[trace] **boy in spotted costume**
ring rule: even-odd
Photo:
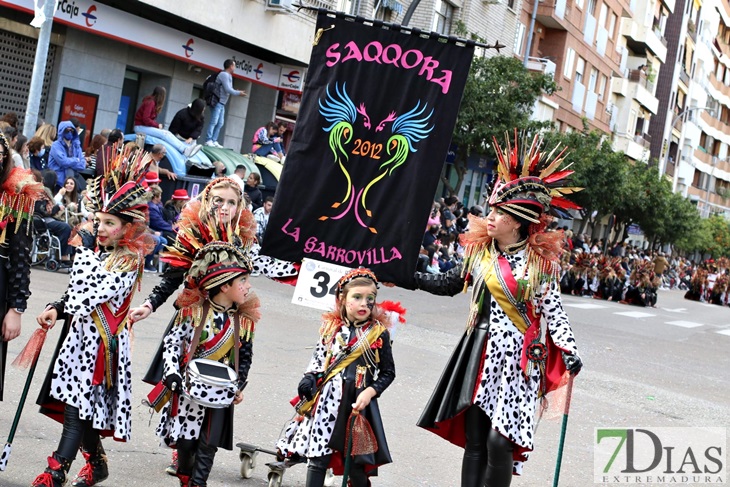
[[[536,137],[530,147],[518,147],[517,141],[502,152],[497,143],[498,177],[489,201],[491,210],[486,218],[470,217],[470,231],[463,236],[465,259],[463,273],[456,270],[441,275],[416,274],[418,288],[440,295],[455,295],[471,283],[473,292],[466,330],[450,359],[418,423],[422,427],[465,449],[461,473],[461,487],[509,487],[513,475],[519,475],[533,445],[536,419],[545,395],[565,385],[569,373],[577,373],[582,365],[568,318],[562,306],[558,281],[563,232],[544,232],[550,222],[548,211],[577,207],[562,196],[578,189],[565,187],[564,180],[572,171],[559,171],[564,152],[541,153],[541,141]]]
[[[163,382],[155,389],[172,392],[164,395],[162,412],[156,433],[166,445],[177,448],[178,454],[177,474],[181,487],[206,487],[218,447],[232,450],[234,406],[242,402],[243,394],[252,360],[252,344],[255,322],[260,318],[259,301],[250,291],[249,276],[253,267],[247,253],[230,242],[215,241],[205,245],[197,254],[187,275],[187,286],[175,303],[180,307],[175,324],[163,339]],[[206,391],[208,401],[221,406],[217,408],[203,406],[184,393],[183,376],[191,380],[187,372],[188,363],[195,359],[205,359],[220,362],[232,368],[238,378],[235,392],[211,389]],[[151,397],[151,403],[159,406],[160,402]]]
[[[108,477],[107,459],[101,443],[101,436],[111,436],[117,441],[128,441],[131,436],[131,382],[130,323],[127,318],[134,291],[139,285],[143,271],[144,257],[152,248],[152,240],[145,236],[147,221],[146,191],[141,182],[152,159],[147,153],[126,151],[117,154],[107,167],[108,172],[88,185],[86,206],[95,213],[96,249],[80,247],[74,259],[67,291],[59,301],[49,304],[37,320],[41,326],[52,327],[60,316],[66,315],[66,324],[62,332],[58,348],[39,398],[43,413],[63,423],[63,432],[56,451],[48,458],[48,467],[31,484],[35,487],[60,487],[65,485],[67,473],[80,446],[86,463],[71,485],[75,487],[86,487],[97,484]]]

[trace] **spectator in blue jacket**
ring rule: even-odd
[[[56,191],[60,189],[60,185],[65,181],[67,176],[76,178],[78,172],[86,169],[86,161],[81,146],[77,131],[72,122],[68,121],[61,121],[58,126],[58,138],[52,143],[48,163],[48,168],[54,171],[57,176]]]
[[[156,185],[149,188],[152,195],[152,200],[148,203],[149,219],[149,227],[153,230],[160,233],[169,241],[174,241],[176,235],[176,231],[171,223],[164,218],[164,207],[162,201],[162,191],[160,187]]]

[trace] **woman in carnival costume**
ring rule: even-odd
[[[7,343],[20,335],[21,327],[21,317],[27,307],[27,301],[30,296],[31,233],[30,229],[36,200],[43,198],[45,193],[42,184],[36,182],[30,171],[14,167],[9,144],[5,136],[0,133],[0,321],[2,325],[0,340],[0,402],[3,398],[7,351]]]
[[[471,284],[473,289],[469,316],[465,332],[450,359],[419,421],[418,425],[465,449],[461,474],[461,487],[508,487],[513,475],[519,475],[533,445],[537,416],[546,394],[567,383],[568,373],[577,373],[582,366],[568,318],[562,306],[558,281],[560,270],[559,264],[563,237],[562,232],[544,232],[551,219],[547,213],[550,209],[577,207],[562,196],[577,189],[564,187],[563,179],[572,171],[559,170],[564,152],[546,154],[540,151],[541,141],[536,137],[526,151],[515,142],[502,150],[496,142],[499,178],[489,200],[491,210],[486,218],[471,218],[470,231],[463,236],[465,259],[463,274],[456,270],[440,275],[416,274],[416,287],[438,295],[454,295]]]
[[[39,398],[43,413],[63,423],[63,432],[57,448],[48,459],[48,468],[33,481],[33,487],[59,487],[65,484],[68,471],[80,446],[86,463],[71,485],[81,487],[94,485],[108,477],[107,460],[100,437],[112,436],[116,441],[128,441],[131,436],[131,369],[129,309],[136,289],[140,284],[143,272],[144,256],[153,245],[145,233],[147,222],[146,189],[140,184],[152,158],[140,151],[134,155],[126,151],[119,154],[111,161],[106,174],[93,180],[87,187],[88,208],[95,213],[96,250],[79,246],[71,271],[69,286],[61,299],[48,305],[37,320],[42,327],[52,327],[61,315],[70,315]]]
[[[385,436],[377,399],[396,377],[389,329],[399,321],[404,322],[405,310],[397,303],[387,302],[376,304],[378,280],[369,269],[359,268],[346,273],[338,282],[335,292],[335,307],[333,311],[323,314],[318,343],[305,373],[298,386],[297,414],[277,443],[277,449],[283,457],[309,460],[306,487],[323,487],[327,468],[332,468],[337,475],[343,472],[346,450],[345,441],[348,419],[353,411],[358,411],[371,425],[377,447],[375,453],[355,456],[349,474],[350,486],[363,487],[370,485],[368,476],[374,474],[377,466],[392,462]]]
[[[223,235],[222,240],[208,243],[198,252],[187,275],[186,289],[182,292],[176,302],[179,308],[174,326],[165,336],[163,342],[164,380],[156,389],[163,392],[162,400],[150,399],[157,409],[165,402],[156,432],[166,445],[176,447],[178,454],[177,474],[182,487],[206,487],[218,447],[232,450],[234,406],[243,401],[243,392],[252,360],[252,344],[255,322],[260,318],[258,298],[251,294],[248,280],[252,269],[252,264],[247,254]],[[223,391],[205,390],[206,404],[195,400],[192,393],[183,394],[183,377],[193,381],[188,371],[189,364],[196,359],[214,360],[232,368],[237,381]]]

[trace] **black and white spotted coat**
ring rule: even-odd
[[[533,447],[539,387],[541,374],[539,367],[530,367],[530,375],[527,380],[520,365],[524,336],[516,327],[492,295],[490,310],[490,330],[483,367],[474,402],[491,418],[492,428],[513,442],[531,451]],[[542,291],[535,295],[533,303],[537,314],[543,316],[543,323],[547,323],[547,330],[558,347],[572,354],[578,354],[572,329],[561,302],[559,284],[554,281],[543,286]],[[525,265],[525,250],[505,256],[513,268],[514,275],[521,276]],[[522,470],[522,462],[515,461],[514,472],[519,475]],[[473,273],[481,271],[477,267]]]
[[[170,416],[172,401],[168,402],[162,410],[156,431],[157,436],[162,440],[163,445],[171,446],[176,444],[179,439],[198,439],[205,417],[206,408],[193,402],[182,394],[174,395],[178,402],[178,411],[176,416]],[[193,337],[195,329],[192,320],[188,319],[173,327],[163,340],[163,378],[177,372],[184,378],[185,374],[180,372],[180,358],[186,355]],[[241,384],[246,382],[252,361],[252,341],[242,341],[239,350],[239,366],[238,377]],[[212,319],[205,323],[201,335],[201,344],[215,337],[216,329],[221,331],[228,316],[225,312],[213,311]],[[231,359],[232,353],[228,353],[219,361],[227,363],[233,368],[235,363]],[[194,354],[193,359],[198,355]]]
[[[314,458],[333,453],[331,446],[345,443],[343,438],[339,438],[337,432],[343,430],[342,426],[352,410],[349,403],[355,402],[356,394],[370,385],[376,390],[377,395],[362,413],[368,418],[374,430],[382,454],[387,460],[380,458],[373,460],[377,465],[390,462],[387,444],[382,429],[382,423],[377,406],[377,397],[391,384],[395,377],[395,370],[390,343],[390,334],[385,330],[381,336],[383,347],[380,351],[380,361],[375,369],[367,374],[362,388],[356,389],[352,379],[353,367],[365,363],[363,355],[325,384],[310,416],[298,416],[287,425],[283,434],[276,444],[276,448],[286,457],[298,457]],[[331,351],[334,358],[340,353],[353,336],[354,328],[343,324],[330,344],[320,339],[305,372],[316,374],[324,372],[327,353]],[[343,408],[342,400],[348,401],[347,407]]]
[[[107,388],[106,379],[102,385],[93,385],[94,368],[102,338],[90,314],[95,308],[105,303],[111,303],[113,310],[118,310],[127,296],[134,291],[138,272],[118,272],[106,270],[104,260],[109,254],[98,254],[88,248],[78,248],[71,271],[65,304],[65,312],[73,316],[73,321],[53,368],[50,396],[62,402],[78,408],[80,419],[90,421],[94,430],[113,431],[114,440],[127,441],[131,436],[131,384],[132,380],[129,329],[125,328],[118,336],[117,371],[111,388]]]

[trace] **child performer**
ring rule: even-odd
[[[175,324],[163,340],[164,382],[166,390],[172,391],[172,399],[164,406],[156,433],[167,445],[176,447],[178,452],[177,474],[182,487],[206,487],[218,447],[231,450],[233,433],[233,406],[241,403],[252,359],[252,344],[254,325],[260,316],[258,298],[249,294],[252,265],[247,254],[232,243],[216,241],[205,245],[198,253],[187,276],[187,286],[175,303],[180,307]],[[233,368],[235,378],[227,387],[216,389],[202,384],[188,368],[191,362],[200,359],[212,360]],[[198,400],[194,390],[204,390],[205,401]],[[183,395],[183,377],[187,377]]]
[[[312,358],[298,387],[300,401],[297,409],[298,415],[287,427],[283,437],[277,443],[277,448],[284,457],[309,458],[306,487],[323,487],[327,467],[333,469],[337,475],[342,473],[346,451],[345,440],[348,418],[353,410],[361,413],[371,425],[378,447],[375,454],[356,456],[350,470],[350,482],[353,487],[369,486],[368,474],[374,474],[375,467],[392,462],[385,436],[377,399],[396,377],[389,330],[394,324],[384,309],[384,305],[401,314],[400,321],[405,310],[397,303],[376,304],[378,280],[369,269],[358,268],[346,273],[337,283],[335,310],[324,314],[319,339]]]
[[[88,207],[95,212],[98,250],[79,247],[71,271],[69,286],[62,299],[49,305],[37,320],[40,325],[52,327],[59,316],[65,313],[74,317],[40,394],[47,399],[42,411],[63,423],[63,432],[57,448],[48,459],[48,467],[31,484],[35,487],[60,487],[65,484],[68,471],[80,446],[87,462],[71,485],[78,487],[95,485],[108,477],[107,460],[99,436],[112,436],[118,441],[130,440],[132,403],[131,392],[130,326],[127,317],[136,286],[140,285],[145,255],[151,248],[151,241],[144,235],[147,223],[146,189],[140,184],[151,161],[149,155],[138,152],[134,156],[126,150],[109,163],[107,174],[94,180],[87,188]]]

